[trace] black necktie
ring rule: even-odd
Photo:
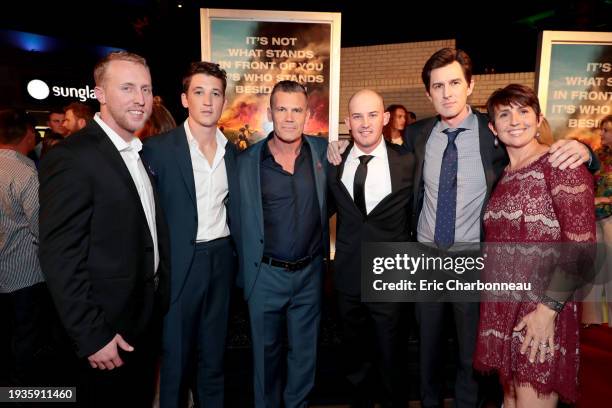
[[[365,183],[367,175],[367,168],[368,162],[374,157],[370,155],[363,155],[359,157],[360,162],[355,173],[353,191],[354,202],[363,215],[366,216],[367,212],[365,200]]]
[[[448,136],[448,144],[444,151],[442,160],[439,180],[437,204],[434,241],[440,249],[447,249],[454,243],[455,237],[456,204],[457,196],[457,177],[458,159],[457,148],[455,144],[455,140],[459,133],[467,129],[460,128],[453,130],[447,129],[442,132]]]

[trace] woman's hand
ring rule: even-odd
[[[526,335],[520,350],[523,355],[531,345],[529,359],[530,362],[534,363],[538,350],[540,353],[540,362],[544,363],[547,350],[554,357],[554,337],[555,319],[558,313],[543,304],[538,304],[535,310],[525,316],[513,330],[516,331],[521,331],[526,327]]]

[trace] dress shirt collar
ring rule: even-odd
[[[275,160],[273,155],[270,149],[269,148],[269,144],[270,140],[272,140],[274,136],[274,132],[272,131],[266,138],[262,147],[261,154],[261,160],[264,161],[271,158],[273,160]],[[310,148],[308,144],[305,140],[304,135],[302,135],[301,138],[300,150],[298,154],[298,157],[302,152],[302,150],[305,145],[308,150]]]
[[[197,141],[194,137],[191,131],[188,122],[188,118],[184,123],[184,127],[187,138],[188,144],[196,148],[199,148],[199,145]],[[215,135],[218,147],[225,149],[226,145],[228,141],[224,134],[217,127]]]
[[[477,118],[468,104],[467,107],[469,113],[467,116],[458,126],[454,127],[449,126],[448,123],[443,120],[439,120],[435,128],[437,132],[441,133],[448,129],[456,129],[461,128],[472,131],[476,130],[478,126]]]
[[[368,155],[373,156],[379,158],[386,159],[387,155],[386,145],[382,137],[378,145],[373,151],[369,153],[365,153],[354,143],[349,155],[347,159],[350,160],[357,160],[358,162],[360,156],[364,155]]]
[[[129,143],[122,138],[111,128],[102,120],[99,113],[94,114],[94,120],[98,123],[107,135],[113,144],[119,152],[130,151],[138,153],[142,150],[142,142],[138,138],[134,136]]]

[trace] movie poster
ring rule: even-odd
[[[272,129],[272,124],[268,119],[269,95],[274,85],[281,80],[293,80],[305,85],[309,94],[310,118],[305,127],[306,134],[328,137],[333,130],[337,135],[338,109],[332,110],[332,100],[339,97],[339,80],[333,77],[334,65],[339,64],[339,39],[336,39],[338,50],[334,51],[334,30],[339,33],[339,27],[334,27],[329,15],[336,17],[334,13],[297,13],[301,17],[313,15],[323,15],[327,18],[320,21],[279,21],[278,17],[273,21],[252,18],[255,11],[241,10],[229,10],[233,16],[245,16],[251,19],[219,17],[223,10],[209,10],[206,25],[203,18],[203,57],[219,64],[228,73],[227,104],[219,123],[227,137],[241,149],[265,137]],[[287,19],[295,12],[274,12]],[[273,12],[264,12],[265,17]],[[338,59],[334,61],[334,53]]]
[[[577,139],[590,144],[594,148],[599,147],[599,134],[598,129],[601,119],[612,113],[612,33],[558,32],[543,32],[541,47],[538,92],[544,115],[550,123],[555,139],[566,138]]]

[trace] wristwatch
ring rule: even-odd
[[[542,296],[539,301],[541,303],[558,313],[560,313],[564,306],[564,303],[556,300],[546,295],[542,295]]]

